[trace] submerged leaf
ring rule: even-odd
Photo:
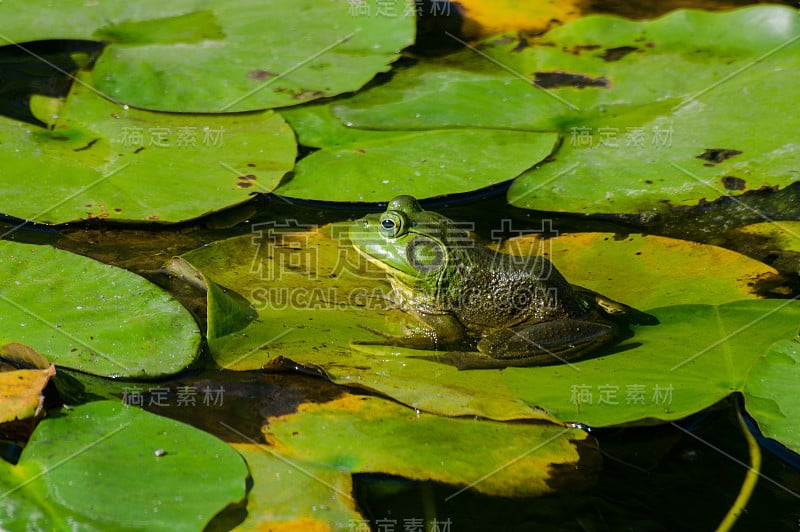
[[[800,338],[777,342],[761,355],[754,364],[743,389],[747,411],[754,417],[765,436],[776,439],[796,452],[800,454],[800,401],[797,394],[797,384],[800,379]]]

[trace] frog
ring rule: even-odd
[[[385,274],[392,289],[389,298],[397,308],[414,317],[419,325],[398,337],[370,327],[364,327],[381,338],[355,343],[386,345],[438,352],[434,359],[464,369],[502,368],[512,366],[538,366],[576,361],[619,339],[618,317],[631,308],[588,289],[569,283],[548,258],[541,256],[521,257],[496,251],[458,223],[437,212],[424,210],[413,196],[400,195],[388,202],[384,212],[368,215],[351,223],[347,233],[349,242],[359,254]]]

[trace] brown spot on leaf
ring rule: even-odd
[[[96,138],[87,143],[85,146],[78,148],[73,149],[74,152],[84,151],[89,149],[96,143],[101,139],[97,138]]]
[[[136,149],[136,150],[132,153],[137,154],[146,148],[144,146],[140,146],[140,147]]]
[[[294,89],[294,90],[283,87],[275,89],[275,92],[290,94],[293,99],[300,100],[304,100],[322,97],[325,96],[324,92],[318,90],[306,89]]]
[[[278,74],[275,74],[266,70],[260,69],[256,69],[248,72],[247,75],[248,78],[259,81],[264,81],[276,76]]]
[[[509,44],[516,41],[515,40],[511,35],[506,35],[491,42],[491,44],[498,45],[502,45]]]
[[[248,175],[244,175],[238,176],[238,180],[249,181],[257,180],[257,176],[256,176],[252,174],[246,174]]]
[[[588,44],[586,45],[575,45],[571,47],[562,47],[562,50],[568,53],[575,55],[580,55],[581,52],[595,50],[601,48],[601,45],[597,44]]]
[[[236,186],[241,189],[249,188],[254,185],[253,184],[249,182],[238,182]]]
[[[247,166],[250,167],[254,167],[257,166],[253,163],[247,163]]]
[[[715,148],[711,149],[707,149],[701,154],[695,157],[714,163],[720,163],[730,158],[742,153],[742,151],[733,149]]]
[[[622,47],[611,48],[607,49],[603,55],[601,56],[605,62],[610,62],[617,61],[632,52],[638,50],[638,47],[628,46],[620,46]]]
[[[744,190],[746,187],[746,181],[741,178],[733,176],[724,176],[721,180],[724,187],[728,190]]]
[[[593,78],[580,74],[573,74],[565,72],[555,71],[557,72],[536,72],[534,75],[534,83],[538,86],[545,89],[564,87],[572,87],[581,89],[587,87],[609,87],[610,83],[605,77]]]
[[[155,221],[160,219],[160,216],[156,215],[149,215],[148,217],[148,221],[149,220]]]

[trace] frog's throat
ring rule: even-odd
[[[423,288],[433,294],[435,300],[439,300],[443,276],[446,267],[441,268],[436,275],[427,276],[410,274],[398,269],[394,268],[354,246],[355,251],[370,263],[376,266],[387,274],[388,279],[394,288],[398,284],[407,291],[418,290]]]

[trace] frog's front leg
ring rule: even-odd
[[[566,319],[527,324],[495,331],[483,337],[478,343],[478,352],[494,359],[510,362],[514,361],[516,365],[540,365],[561,363],[575,359],[603,345],[614,341],[616,334],[616,327],[611,323]]]
[[[368,341],[360,341],[355,343],[365,345],[391,345],[423,350],[440,350],[461,345],[467,337],[464,327],[455,317],[449,314],[437,314],[413,313],[424,326],[404,336],[394,336],[370,327],[362,326],[364,328],[384,338],[384,340]]]

